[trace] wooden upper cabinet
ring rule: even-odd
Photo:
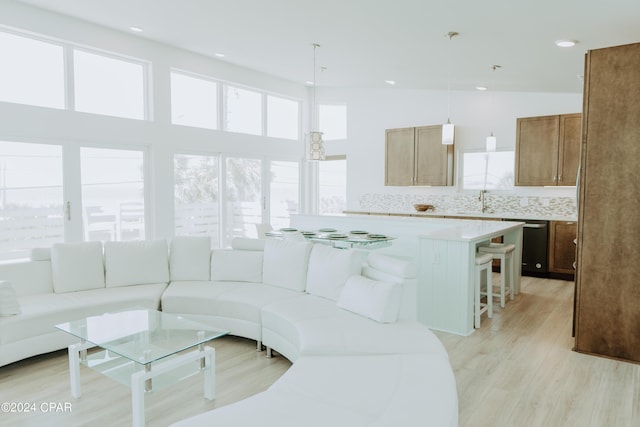
[[[442,125],[415,127],[415,174],[414,185],[448,186],[453,185],[453,145],[442,145]]]
[[[517,119],[515,182],[515,186],[540,186],[575,185],[579,158],[581,130],[581,113],[558,115],[522,118]]]
[[[412,128],[386,129],[385,156],[385,186],[404,186],[419,185],[444,186],[453,185],[453,156],[454,150],[453,145],[442,145],[442,125],[435,125]]]
[[[402,128],[398,129],[390,129],[386,130],[385,154],[386,163],[385,168],[385,185],[390,186],[406,186],[413,185],[414,177],[415,149],[414,146],[414,128]]]
[[[559,143],[558,174],[557,185],[564,186],[576,186],[577,173],[580,160],[581,126],[582,118],[582,114],[577,113],[575,114],[560,115],[560,134]]]

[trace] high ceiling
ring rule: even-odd
[[[394,80],[398,89],[437,89],[472,90],[480,84],[501,91],[581,92],[584,54],[589,49],[640,42],[640,0],[289,0],[15,0],[20,2],[74,17],[131,34],[130,25],[144,29],[136,35],[213,57],[218,53],[226,55],[221,60],[304,84],[313,79],[313,43],[318,43],[317,65],[327,69],[317,73],[317,86],[362,88],[391,87],[385,80]],[[578,40],[577,46],[559,49],[553,42],[559,39]],[[451,30],[460,35],[452,39],[445,36]],[[497,71],[492,71],[492,65],[501,65]]]

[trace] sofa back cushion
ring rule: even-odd
[[[251,282],[258,283],[262,282],[263,272],[263,251],[246,250],[221,249],[212,251],[211,260],[211,280],[216,281],[224,281]]]
[[[348,278],[353,275],[358,275],[361,273],[363,257],[362,253],[349,249],[338,249],[322,244],[314,244],[310,255],[307,275],[306,280],[306,291],[311,294],[332,300],[337,301]]]
[[[0,281],[0,316],[9,316],[14,315],[22,313],[18,302],[16,293],[12,286],[10,282],[6,281]]]
[[[52,270],[50,260],[44,261],[29,261],[25,260],[8,263],[0,263],[0,280],[5,280],[11,282],[13,288],[18,296],[53,293]]]
[[[101,288],[105,288],[105,277],[103,255],[103,248],[101,242],[81,242],[77,243],[58,243],[53,245],[51,249],[51,260],[53,287],[56,293],[69,292]]]
[[[383,323],[392,323],[397,320],[402,296],[402,292],[401,285],[380,281],[374,280],[361,276],[351,276],[347,281],[337,302],[337,306],[344,309]]]
[[[210,279],[210,267],[211,239],[207,236],[178,236],[171,239],[169,263],[171,280],[174,281],[178,280],[182,281],[197,280],[205,281]]]
[[[263,283],[269,285],[276,286],[301,292],[305,290],[309,257],[313,244],[305,241],[279,240],[275,239],[266,239],[265,242],[263,268]]]
[[[144,241],[136,241],[114,242],[110,241],[105,243],[105,255],[106,287],[114,287],[142,284],[163,283],[168,283],[170,279],[167,242],[163,240],[148,240]]]

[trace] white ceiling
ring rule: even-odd
[[[317,52],[317,64],[328,69],[317,74],[317,86],[362,88],[389,87],[384,80],[395,80],[397,89],[437,89],[472,90],[479,84],[502,91],[580,92],[585,52],[590,49],[640,42],[640,0],[287,0],[16,0],[21,2],[127,32],[132,25],[145,29],[139,36],[213,57],[217,53],[225,53],[225,61],[300,83],[313,80],[313,42],[321,45]],[[578,40],[576,47],[560,49],[553,43],[558,39]],[[461,34],[452,40],[444,36],[451,30]],[[493,64],[503,66],[497,72],[490,71]]]

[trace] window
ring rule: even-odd
[[[256,224],[262,223],[262,212],[263,202],[261,189],[262,185],[262,161],[258,159],[234,158],[228,157],[225,163],[226,169],[225,190],[226,194],[225,219],[225,244],[229,244],[234,237],[257,237]]]
[[[319,128],[322,133],[323,131],[323,139],[327,141],[332,140],[343,140],[347,138],[347,110],[346,105],[319,105]]]
[[[63,192],[62,151],[61,146],[0,141],[0,260],[27,258],[32,248],[49,247],[54,243],[64,241]]]
[[[225,86],[225,130],[233,132],[243,133],[255,135],[262,135],[262,95],[258,92],[231,86]]]
[[[0,32],[0,55],[2,62],[0,69],[0,101],[63,109],[65,108],[65,90],[63,54],[62,46],[44,42],[3,32]]]
[[[467,152],[463,153],[463,189],[476,190],[499,190],[512,189],[514,185],[514,151],[497,151],[495,152]]]
[[[196,236],[210,236],[212,241],[212,247],[220,247],[218,206],[219,200],[219,156],[181,155],[174,155],[175,235]]]
[[[267,97],[267,136],[272,137],[296,140],[299,138],[299,102],[269,95]]]
[[[198,127],[212,129],[218,129],[218,116],[217,83],[209,80],[193,77],[178,73],[172,71],[171,76],[171,97],[172,123],[174,124]]]
[[[346,178],[347,168],[346,159],[337,159],[335,160],[327,160],[318,162],[319,168],[319,213],[323,214],[342,213],[346,208]]]
[[[138,151],[92,148],[81,148],[80,152],[81,160],[81,181],[83,213],[84,236],[86,241],[129,240],[141,240],[145,238],[144,181],[144,160],[143,152]]]
[[[270,203],[270,223],[274,229],[277,229],[290,226],[290,215],[299,212],[299,165],[297,162],[285,161],[271,161],[270,166],[270,187],[269,191]]]
[[[74,75],[75,107],[76,111],[107,115],[141,120],[145,119],[145,66],[141,64],[78,50],[74,50]]]

